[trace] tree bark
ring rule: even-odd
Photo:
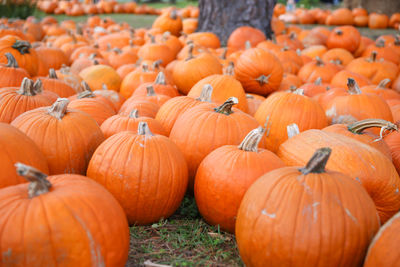
[[[251,26],[262,30],[268,38],[271,38],[273,33],[271,27],[271,21],[276,0],[199,0],[199,7],[200,11],[197,31],[206,32],[213,32],[218,36],[224,45],[232,31],[238,27],[243,26]]]
[[[354,8],[360,7],[364,8],[370,13],[374,12],[381,13],[391,16],[392,14],[400,11],[400,0],[344,0],[344,6],[351,9]]]

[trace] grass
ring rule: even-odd
[[[199,214],[193,197],[187,196],[178,210],[172,217],[149,226],[135,226],[130,229],[131,236],[130,253],[126,267],[143,266],[145,261],[151,261],[152,263],[169,265],[174,266],[243,266],[238,253],[235,240],[234,235],[222,232],[215,226],[210,226],[201,219]]]
[[[154,8],[163,8],[171,6],[175,6],[179,8],[183,8],[190,5],[192,6],[196,6],[198,5],[198,1],[177,0],[176,3],[177,4],[171,5],[168,0],[168,2],[147,3],[144,3],[147,5]]]

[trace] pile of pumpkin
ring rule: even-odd
[[[274,17],[278,18],[287,23],[302,24],[312,24],[335,25],[353,25],[359,27],[368,27],[372,29],[381,29],[390,28],[399,29],[400,25],[400,13],[398,12],[391,15],[390,17],[384,14],[374,12],[369,14],[367,10],[363,8],[355,8],[351,10],[347,8],[339,8],[333,11],[328,9],[312,8],[313,9],[297,8],[294,12],[286,13],[286,7],[282,4],[278,3],[274,8]]]
[[[240,27],[231,34],[225,48],[214,33],[202,32],[180,35],[185,26],[174,10],[168,10],[156,19],[151,29],[136,29],[94,16],[81,25],[69,20],[59,24],[50,16],[39,22],[30,17],[27,21],[2,19],[0,33],[0,203],[0,261],[6,265],[124,266],[129,252],[129,225],[151,224],[172,215],[179,206],[186,192],[194,194],[200,213],[206,221],[236,235],[240,255],[247,266],[282,266],[290,263],[295,266],[361,266],[393,266],[397,265],[400,254],[394,249],[400,240],[400,177],[400,134],[395,123],[400,117],[400,42],[398,36],[382,36],[376,41],[363,37],[354,26],[343,26],[330,30],[318,28],[305,32],[295,26],[289,27],[273,41],[267,40],[262,31],[249,27]]]
[[[42,11],[48,14],[65,14],[71,16],[76,16],[100,14],[121,13],[136,14],[145,15],[143,14],[154,15],[160,15],[162,10],[153,8],[145,4],[138,5],[136,2],[132,1],[122,2],[118,2],[114,0],[101,0],[96,3],[92,1],[88,0],[81,2],[77,0],[65,1],[67,0],[39,0],[37,3],[37,8]],[[197,17],[199,12],[197,7],[191,6],[186,7],[179,10],[179,11],[183,17]]]

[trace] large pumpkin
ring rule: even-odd
[[[220,147],[208,154],[201,163],[198,169],[195,180],[194,191],[197,206],[203,218],[209,223],[213,225],[219,225],[221,229],[229,232],[234,233],[237,212],[241,201],[245,193],[252,183],[257,180],[260,176],[274,169],[284,167],[284,163],[273,153],[265,149],[259,149],[258,145],[266,130],[260,127],[251,131],[245,138],[239,146],[233,145],[228,145]]]
[[[0,234],[2,245],[0,251],[0,260],[4,266],[116,266],[123,267],[127,261],[129,250],[129,230],[127,222],[121,207],[112,195],[100,185],[83,176],[66,174],[48,177],[34,168],[18,163],[16,165],[18,174],[23,176],[30,182],[5,188],[0,191],[0,225],[3,230]],[[28,221],[30,227],[26,227]]]
[[[236,237],[240,254],[246,266],[318,266],[322,267],[351,266],[361,266],[370,241],[378,230],[380,225],[376,209],[373,202],[366,192],[358,183],[342,173],[324,169],[332,149],[326,147],[317,150],[305,167],[288,167],[274,170],[261,177],[249,188],[244,197],[237,215],[236,230]]]
[[[50,174],[74,173],[79,174],[85,174],[90,158],[94,151],[105,138],[95,120],[85,113],[68,108],[69,100],[64,98],[60,98],[50,107],[39,108],[25,113],[16,118],[11,124],[23,132],[35,142],[45,156],[49,165]]]
[[[136,224],[142,225],[157,222],[162,218],[167,218],[172,215],[179,206],[186,191],[188,180],[187,168],[184,157],[176,145],[165,136],[152,134],[146,122],[140,122],[137,133],[130,131],[121,132],[112,136],[102,143],[93,155],[88,168],[87,175],[107,188],[116,198],[122,206],[131,225]]]

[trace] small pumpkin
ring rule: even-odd
[[[352,53],[356,51],[360,44],[361,38],[360,32],[354,27],[352,26],[339,26],[341,27],[334,28],[331,32],[327,40],[327,46],[329,49],[336,48],[342,48],[347,50]]]
[[[24,69],[19,67],[19,66],[13,55],[10,53],[6,53],[5,56],[7,59],[7,64],[4,64],[0,65],[0,88],[7,87],[15,87],[20,85],[25,77],[30,77],[29,73]]]
[[[230,34],[230,35],[227,42],[227,46],[233,48],[237,50],[243,49],[245,48],[245,44],[247,41],[250,43],[251,47],[255,47],[259,43],[266,40],[266,37],[264,33],[259,29],[253,27],[247,26],[242,26],[237,28]]]
[[[79,75],[93,90],[97,90],[102,88],[103,84],[105,84],[109,90],[120,91],[121,79],[117,72],[110,66],[104,65],[98,64],[100,65],[94,65],[82,70]]]
[[[76,94],[76,90],[66,83],[58,78],[56,73],[54,69],[50,68],[48,78],[46,77],[41,77],[40,79],[42,83],[45,90],[50,91],[55,93],[60,97],[69,97],[75,94]]]

